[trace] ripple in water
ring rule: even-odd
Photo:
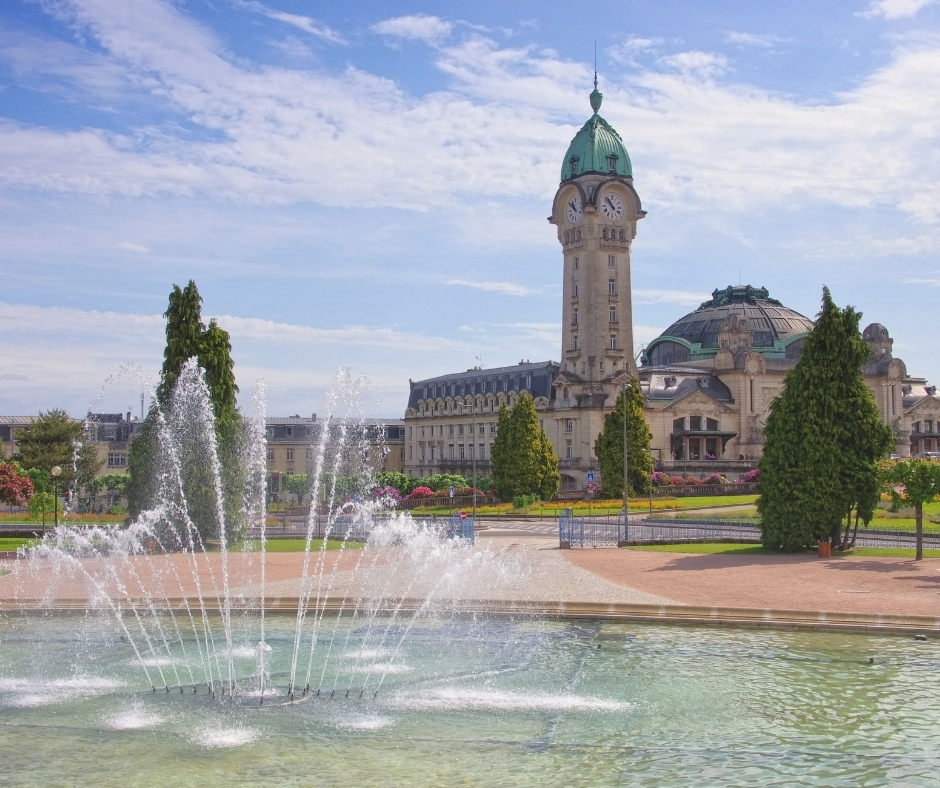
[[[530,694],[495,690],[479,690],[455,688],[444,688],[412,697],[397,697],[394,702],[399,706],[416,709],[483,709],[506,710],[615,712],[629,709],[632,704],[599,698],[595,698],[571,695]]]
[[[116,715],[110,718],[108,722],[109,726],[114,730],[132,730],[149,728],[154,727],[162,723],[163,719],[156,715],[148,713],[140,709],[133,709]]]
[[[208,749],[241,747],[255,742],[261,735],[258,731],[247,728],[224,728],[214,727],[194,731],[192,740],[195,744]]]
[[[123,686],[123,682],[111,679],[91,677],[74,677],[49,682],[41,680],[12,678],[0,679],[0,693],[10,694],[5,705],[14,707],[25,708],[56,704],[108,693]]]
[[[375,716],[357,715],[345,718],[336,721],[335,725],[339,728],[353,730],[378,730],[394,724],[395,720],[387,717]]]

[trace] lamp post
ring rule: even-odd
[[[57,478],[61,475],[62,471],[60,466],[56,465],[49,470],[52,477],[53,487],[53,499],[54,519],[54,523],[57,528],[58,525],[57,507],[58,502],[57,497]]]
[[[628,531],[628,505],[629,501],[628,494],[628,441],[627,418],[626,383],[621,387],[621,392],[623,403],[623,439],[624,461],[624,541],[627,541]]]
[[[470,447],[472,466],[472,513],[475,529],[475,522],[477,503],[477,495],[476,484],[477,480],[476,465],[476,445],[477,440],[475,424],[475,415],[476,401],[474,395],[471,410],[471,442]]]

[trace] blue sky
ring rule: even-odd
[[[478,356],[487,367],[559,357],[561,253],[547,217],[567,143],[588,116],[595,40],[605,116],[622,135],[633,160],[635,184],[647,210],[632,251],[637,342],[646,342],[718,287],[750,282],[810,317],[818,310],[821,287],[889,328],[910,374],[940,380],[936,307],[940,288],[940,1],[904,0],[762,3],[647,0],[636,2],[323,3],[294,0],[8,0],[0,8],[0,411],[19,415],[53,407],[138,409],[141,380],[154,380],[162,358],[164,309],[171,285],[195,279],[204,298],[204,311],[231,332],[238,379],[244,393],[265,378],[272,414],[322,412],[329,380],[340,365],[373,379],[377,415],[401,416],[409,380],[471,367]]]

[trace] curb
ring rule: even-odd
[[[724,626],[788,630],[804,630],[877,634],[924,634],[940,636],[940,617],[769,609],[559,601],[464,600],[450,603],[447,607],[426,607],[426,599],[405,599],[400,611],[413,612],[423,609],[431,611],[442,609],[467,614],[512,615],[531,617],[543,616],[571,619],[591,619],[662,624]],[[33,612],[60,613],[85,612],[89,606],[82,600],[61,600],[50,604],[38,599],[10,600],[0,600],[0,612],[27,614]],[[298,597],[274,597],[265,600],[265,612],[277,614],[297,613]],[[321,609],[332,612],[350,608],[349,599],[328,598],[321,603]],[[181,597],[167,600],[174,610],[184,610],[184,601]],[[247,611],[256,609],[253,605],[235,604],[232,610]],[[166,602],[162,600],[151,600],[159,607],[165,608]]]

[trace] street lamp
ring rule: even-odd
[[[51,468],[50,471],[53,483],[53,494],[54,523],[56,527],[58,526],[57,507],[58,502],[57,495],[57,478],[61,475],[62,471],[60,466],[56,465]]]
[[[627,418],[626,383],[623,384],[621,391],[623,402],[623,438],[624,460],[624,541],[627,541],[628,529],[628,461]]]
[[[472,441],[470,445],[471,458],[472,462],[472,473],[473,477],[471,486],[472,488],[472,506],[474,526],[475,529],[475,522],[477,503],[477,490],[476,485],[477,481],[476,462],[476,447],[475,445],[477,440],[475,424],[475,411],[476,401],[474,396],[471,411],[471,435]]]

